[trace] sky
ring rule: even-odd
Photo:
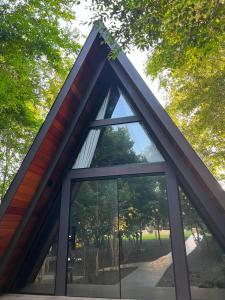
[[[127,55],[130,60],[138,72],[151,90],[163,107],[165,107],[166,101],[166,93],[163,89],[159,89],[159,81],[157,80],[152,81],[149,77],[147,77],[144,70],[144,66],[147,59],[147,52],[144,52],[133,48],[131,52]],[[83,44],[92,28],[93,27],[86,24],[84,26],[83,22],[89,22],[91,17],[92,17],[92,13],[90,11],[87,7],[87,3],[91,4],[91,0],[86,0],[88,1],[81,1],[80,5],[74,8],[74,9],[76,13],[76,19],[74,25],[80,32],[83,36],[83,38],[81,38],[81,44]],[[225,190],[225,180],[224,182],[220,182],[220,183]],[[106,26],[107,28],[107,24],[105,24]]]
[[[165,92],[161,89],[159,89],[159,84],[158,80],[156,80],[152,81],[149,77],[147,77],[144,70],[144,66],[147,59],[147,52],[140,51],[134,48],[133,48],[129,54],[126,54],[138,72],[156,97],[158,99],[162,106],[165,106],[166,101],[165,100]],[[80,33],[85,37],[81,38],[81,44],[85,43],[86,38],[93,27],[86,24],[83,24],[83,22],[89,22],[91,17],[92,17],[92,13],[87,7],[87,2],[92,2],[90,1],[81,1],[81,4],[75,7],[74,9],[76,13],[76,19],[74,24],[75,26],[80,32]]]

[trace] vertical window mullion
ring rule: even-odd
[[[166,176],[167,193],[169,208],[169,212],[171,231],[172,255],[173,255],[174,271],[176,291],[176,300],[191,300],[188,272],[186,257],[185,242],[183,232],[183,228],[181,216],[181,212],[179,200],[177,182],[176,177],[173,171],[169,167]]]
[[[66,295],[67,268],[67,263],[68,241],[69,218],[70,202],[70,189],[71,181],[69,176],[66,176],[63,182],[62,186],[61,201],[60,220],[59,231],[58,248],[57,263],[56,278],[55,291],[55,295],[59,296],[63,296]]]

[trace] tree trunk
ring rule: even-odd
[[[160,226],[158,221],[157,223],[157,227],[158,237],[160,245],[162,244],[160,233]]]
[[[97,278],[99,271],[99,248],[96,248],[96,260],[95,258],[96,265],[96,267],[95,274]]]
[[[142,229],[140,229],[140,248],[142,248]]]
[[[118,248],[118,243],[116,234],[115,232],[112,236],[110,243],[111,247],[112,262],[112,266],[116,266],[117,264],[117,259],[118,251],[117,246]]]
[[[124,258],[123,247],[122,239],[122,235],[119,231],[119,249],[120,261],[123,262],[124,262]]]
[[[138,230],[136,233],[136,248],[138,248],[138,243],[139,239]]]
[[[86,256],[86,244],[84,241],[83,252],[83,276],[86,276],[87,272]]]

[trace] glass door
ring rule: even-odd
[[[150,176],[121,177],[101,180],[77,181],[71,185],[71,198],[69,224],[67,276],[67,295],[72,296],[94,297],[129,298],[149,299],[151,295],[161,295],[161,299],[175,298],[173,271],[173,264],[171,248],[167,197],[166,195],[165,176]]]
[[[173,272],[173,263],[170,236],[170,229],[166,191],[165,176],[142,176],[138,177],[118,178],[119,221],[120,254],[121,290],[121,298],[138,299],[147,299],[161,296],[161,299],[175,299],[174,281]]]
[[[67,295],[72,296],[99,297],[105,297],[120,298],[120,292],[119,257],[118,228],[118,209],[117,186],[117,180],[110,180],[85,181],[72,184],[71,195],[69,237],[67,277]]]

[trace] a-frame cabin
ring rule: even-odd
[[[191,299],[225,299],[225,259],[224,255],[225,241],[225,193],[150,91],[122,51],[114,61],[109,59],[110,46],[104,39],[104,34],[93,28],[44,123],[5,196],[0,208],[0,287],[2,293],[13,292],[111,298],[168,299],[186,300]]]

